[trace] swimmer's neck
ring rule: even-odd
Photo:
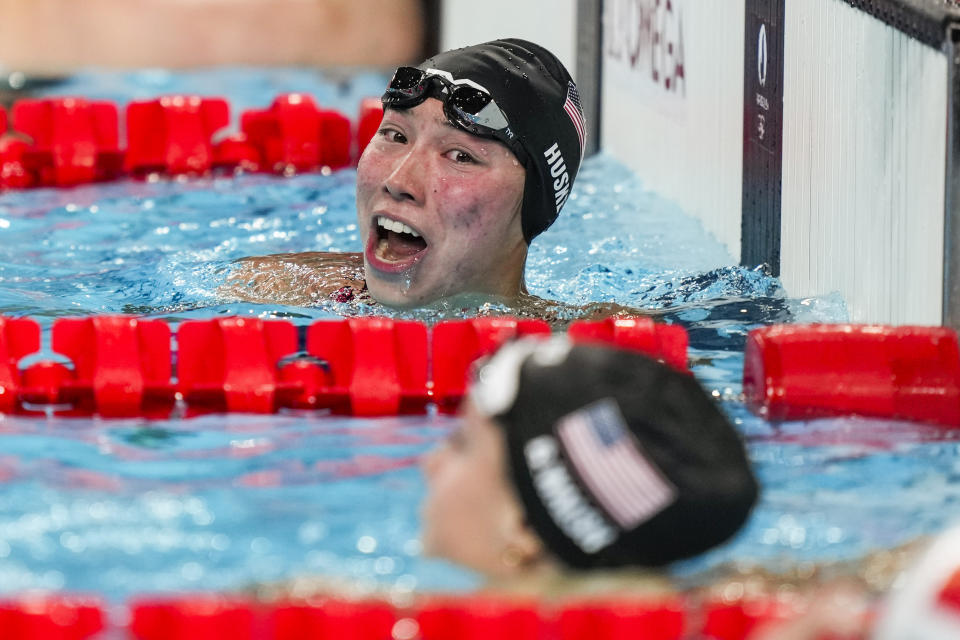
[[[539,297],[531,295],[528,291],[522,270],[516,279],[490,290],[462,291],[451,294],[442,294],[433,300],[410,306],[406,305],[394,305],[378,300],[376,301],[386,308],[401,309],[419,308],[445,311],[463,308],[478,308],[491,305],[505,307],[510,309],[527,307],[532,301],[541,301]],[[363,290],[369,291],[365,279],[362,284]]]
[[[558,599],[581,596],[611,595],[615,594],[645,596],[662,595],[676,592],[676,587],[665,572],[639,568],[579,571],[564,568],[555,563],[543,563],[507,577],[490,577],[483,590],[496,594],[504,594],[516,597]]]
[[[516,292],[510,294],[481,292],[460,292],[455,294],[442,296],[433,301],[424,303],[415,307],[419,309],[428,309],[440,311],[453,311],[470,308],[479,309],[486,307],[501,307],[507,310],[520,309],[529,305],[531,301],[539,301],[539,298],[528,293],[525,286],[521,286]],[[381,303],[384,307],[393,308],[390,304]]]

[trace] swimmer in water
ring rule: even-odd
[[[559,334],[548,339],[524,338],[508,343],[478,367],[460,411],[461,423],[445,442],[420,460],[428,491],[421,507],[423,553],[459,564],[482,575],[488,592],[554,600],[593,595],[661,595],[678,592],[663,568],[676,561],[698,555],[727,541],[742,527],[758,497],[758,486],[739,434],[691,374],[682,373],[638,353],[596,345],[575,344]],[[358,591],[355,585],[321,576],[305,576],[290,582],[257,586],[259,595],[268,599]]]
[[[574,345],[562,337],[546,340],[525,339],[508,344],[479,368],[462,410],[462,427],[422,462],[429,490],[422,510],[424,551],[475,570],[489,579],[492,590],[532,595],[564,597],[607,590],[630,592],[670,591],[662,566],[699,554],[725,542],[741,528],[757,499],[758,487],[738,432],[694,379],[639,354],[596,346]]]
[[[526,293],[524,270],[529,243],[553,223],[567,199],[583,157],[584,121],[575,83],[555,55],[535,44],[517,39],[504,39],[442,53],[415,67],[398,67],[383,96],[384,116],[378,132],[362,154],[357,167],[357,212],[359,233],[364,246],[363,254],[298,253],[244,259],[232,279],[232,293],[248,301],[311,305],[326,299],[344,302],[361,296],[393,308],[414,308],[465,297],[491,301],[513,307],[535,306],[539,299]]]

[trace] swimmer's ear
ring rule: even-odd
[[[521,569],[526,570],[539,564],[546,558],[544,545],[535,532],[528,526],[522,513],[518,513],[516,519],[510,526],[505,536],[505,545],[501,552],[501,561],[507,570]]]

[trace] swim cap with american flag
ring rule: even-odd
[[[568,83],[567,97],[564,105],[564,109],[569,116],[576,130],[580,144],[581,159],[583,156],[585,149],[586,134],[584,116],[578,91],[576,86],[572,81]]]
[[[571,343],[567,337],[559,336],[546,340],[527,337],[507,344],[482,366],[470,391],[470,402],[504,429],[512,483],[522,501],[527,522],[557,559],[574,568],[659,566],[703,552],[730,538],[743,524],[757,498],[758,486],[739,433],[693,377],[638,353],[604,346]]]

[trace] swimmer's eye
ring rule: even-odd
[[[395,129],[387,127],[379,128],[378,134],[389,141],[403,144],[407,142],[407,139],[405,135]]]
[[[445,154],[447,158],[459,164],[476,164],[477,160],[470,154],[461,150],[455,149],[449,151]]]

